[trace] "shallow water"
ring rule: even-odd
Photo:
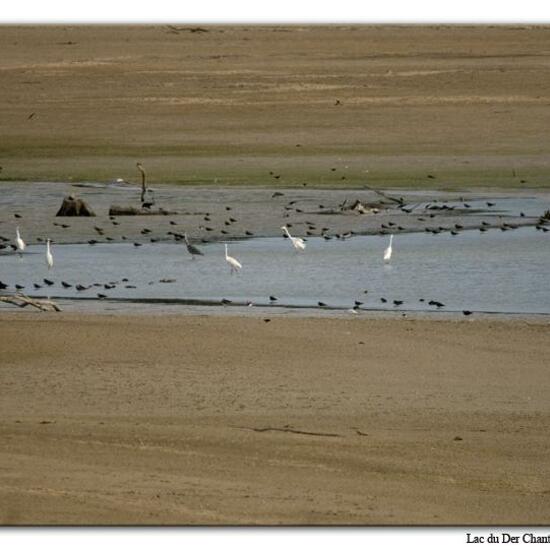
[[[477,231],[466,231],[454,237],[448,233],[435,235],[415,233],[394,236],[392,263],[384,264],[382,257],[389,237],[373,236],[358,236],[345,240],[309,238],[305,253],[295,252],[290,242],[282,238],[260,238],[229,243],[229,253],[244,265],[238,274],[232,275],[225,259],[223,242],[201,246],[205,256],[192,260],[183,244],[155,243],[136,247],[131,244],[53,245],[54,267],[49,273],[45,263],[45,246],[29,246],[23,258],[13,255],[0,257],[0,279],[12,287],[16,283],[22,284],[29,295],[65,298],[97,298],[98,291],[113,299],[218,302],[223,298],[242,303],[250,301],[257,305],[275,305],[291,307],[316,307],[319,300],[331,308],[351,308],[356,300],[362,301],[365,308],[418,311],[435,310],[427,301],[436,300],[445,304],[444,311],[459,311],[466,309],[478,312],[550,314],[550,294],[547,279],[550,268],[550,235],[530,227],[504,232],[492,230],[482,234]],[[60,286],[62,280],[73,285],[118,282],[115,288],[94,287],[82,292]],[[56,285],[35,290],[32,282],[42,283],[44,277],[54,280]],[[395,306],[392,300],[402,300],[403,304]],[[269,295],[277,297],[277,302],[270,302]],[[162,283],[161,279],[176,280]]]

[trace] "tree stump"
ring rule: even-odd
[[[59,210],[56,215],[57,217],[66,216],[89,216],[87,217],[95,216],[95,214],[85,201],[77,197],[73,194],[72,194],[64,198],[63,202]]]

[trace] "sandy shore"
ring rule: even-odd
[[[548,42],[550,27],[541,25],[487,26],[430,25],[208,26],[205,32],[192,32],[184,25],[114,26],[1,26],[0,31],[0,133],[2,137],[1,180],[84,181],[111,181],[116,178],[138,179],[135,162],[143,162],[153,183],[244,185],[360,187],[366,182],[383,189],[394,185],[451,189],[469,186],[548,187],[549,110]]]
[[[27,315],[5,312],[0,317],[0,432],[0,523],[14,524],[545,524],[550,511],[547,368],[550,363],[550,341],[547,324],[512,321],[466,320],[458,321],[276,318],[267,323],[261,318],[43,314]]]

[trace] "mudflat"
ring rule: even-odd
[[[5,524],[483,524],[545,524],[550,512],[547,367],[550,362],[550,343],[547,321],[291,318],[191,316],[126,316],[62,314],[31,315],[5,312],[0,315],[0,523]]]
[[[152,183],[251,185],[355,187],[363,185],[454,189],[466,186],[547,187],[549,136],[549,25],[457,26],[448,25],[216,26],[157,25],[139,26],[6,26],[0,27],[0,150],[2,179],[41,181],[110,181],[116,178],[139,179],[134,164],[143,162]]]

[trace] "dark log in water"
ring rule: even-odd
[[[131,206],[124,206],[112,205],[109,210],[109,216],[123,216],[146,215],[177,215],[179,212],[165,210],[161,208],[156,209],[144,208],[138,208]]]

